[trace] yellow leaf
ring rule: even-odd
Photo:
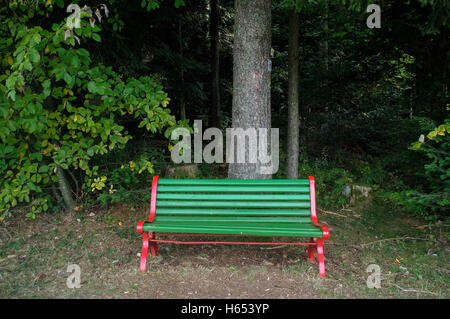
[[[427,136],[428,139],[433,139],[437,134],[437,132],[436,131],[432,131],[428,133]]]
[[[8,56],[6,59],[8,64],[12,65],[14,61],[13,60],[11,56]]]
[[[395,260],[394,261],[399,264],[401,263],[399,259],[395,258]]]

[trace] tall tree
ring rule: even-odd
[[[221,118],[220,93],[220,85],[219,62],[219,49],[220,51],[219,42],[219,3],[218,5],[219,0],[210,0],[210,28],[211,50],[211,68],[212,72],[211,77],[211,93],[212,101],[210,111],[210,126],[216,127],[220,127]]]
[[[323,47],[323,61],[324,65],[325,77],[329,76],[328,75],[329,63],[329,56],[328,58],[329,53],[328,36],[329,28],[328,24],[329,14],[329,9],[328,0],[324,0],[323,4],[324,8],[323,19],[323,28],[324,36],[322,45]]]
[[[233,54],[233,89],[232,112],[232,127],[245,129],[252,128],[271,128],[270,87],[270,72],[269,68],[271,44],[271,0],[257,0],[253,1],[243,0],[235,0],[235,20]],[[250,179],[254,178],[263,179],[271,178],[271,175],[260,174],[261,163],[250,163],[248,156],[249,152],[249,144],[245,143],[237,147],[245,147],[246,163],[230,163],[228,174],[229,178],[244,179]]]
[[[292,179],[298,179],[299,145],[299,128],[300,124],[299,111],[299,54],[298,52],[299,44],[298,40],[299,36],[299,14],[297,13],[295,8],[290,10],[289,23],[288,65],[288,122],[287,155],[287,178]]]
[[[184,66],[182,61],[183,55],[183,43],[182,30],[181,19],[179,19],[178,24],[178,39],[179,43],[180,65],[180,83],[181,87],[179,100],[180,106],[180,119],[182,120],[186,120],[186,109],[185,105],[184,88]]]

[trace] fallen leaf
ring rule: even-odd
[[[47,276],[43,273],[39,274],[34,280],[35,281],[40,280],[46,277]]]
[[[399,264],[401,263],[399,259],[395,258],[395,260],[394,261]]]

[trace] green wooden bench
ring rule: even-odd
[[[149,247],[152,256],[156,256],[158,252],[158,243],[201,244],[207,243],[215,244],[308,245],[308,261],[315,262],[315,251],[317,251],[320,276],[325,277],[325,270],[323,244],[324,240],[329,238],[328,227],[319,225],[317,220],[315,194],[315,182],[312,176],[307,179],[291,180],[241,180],[219,179],[163,179],[154,175],[151,192],[150,215],[148,220],[137,222],[137,232],[143,235],[143,246],[141,256],[140,271],[146,271],[146,261]],[[162,236],[200,236],[265,236],[288,237],[309,237],[309,242],[284,242],[193,241],[161,239]]]

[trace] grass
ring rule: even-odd
[[[19,216],[10,218],[1,224],[0,263],[0,298],[231,298],[449,298],[449,239],[448,224],[429,224],[419,219],[409,217],[401,212],[391,211],[375,197],[369,202],[359,203],[352,207],[334,212],[319,213],[319,221],[330,226],[331,237],[325,244],[327,279],[318,277],[317,265],[305,262],[306,252],[305,247],[289,246],[270,250],[258,246],[236,245],[203,245],[197,246],[160,244],[160,256],[148,260],[147,273],[138,272],[141,237],[134,231],[135,224],[147,211],[146,207],[133,211],[122,205],[113,206],[107,211],[95,211],[95,216],[89,216],[89,212],[81,212],[82,218],[78,215],[63,215],[57,219],[52,214],[42,214],[35,220],[24,220]],[[81,289],[69,289],[66,285],[68,264],[79,264],[81,272]],[[377,264],[381,272],[381,284],[377,289],[369,289],[366,283],[370,274],[366,271],[369,264]]]

